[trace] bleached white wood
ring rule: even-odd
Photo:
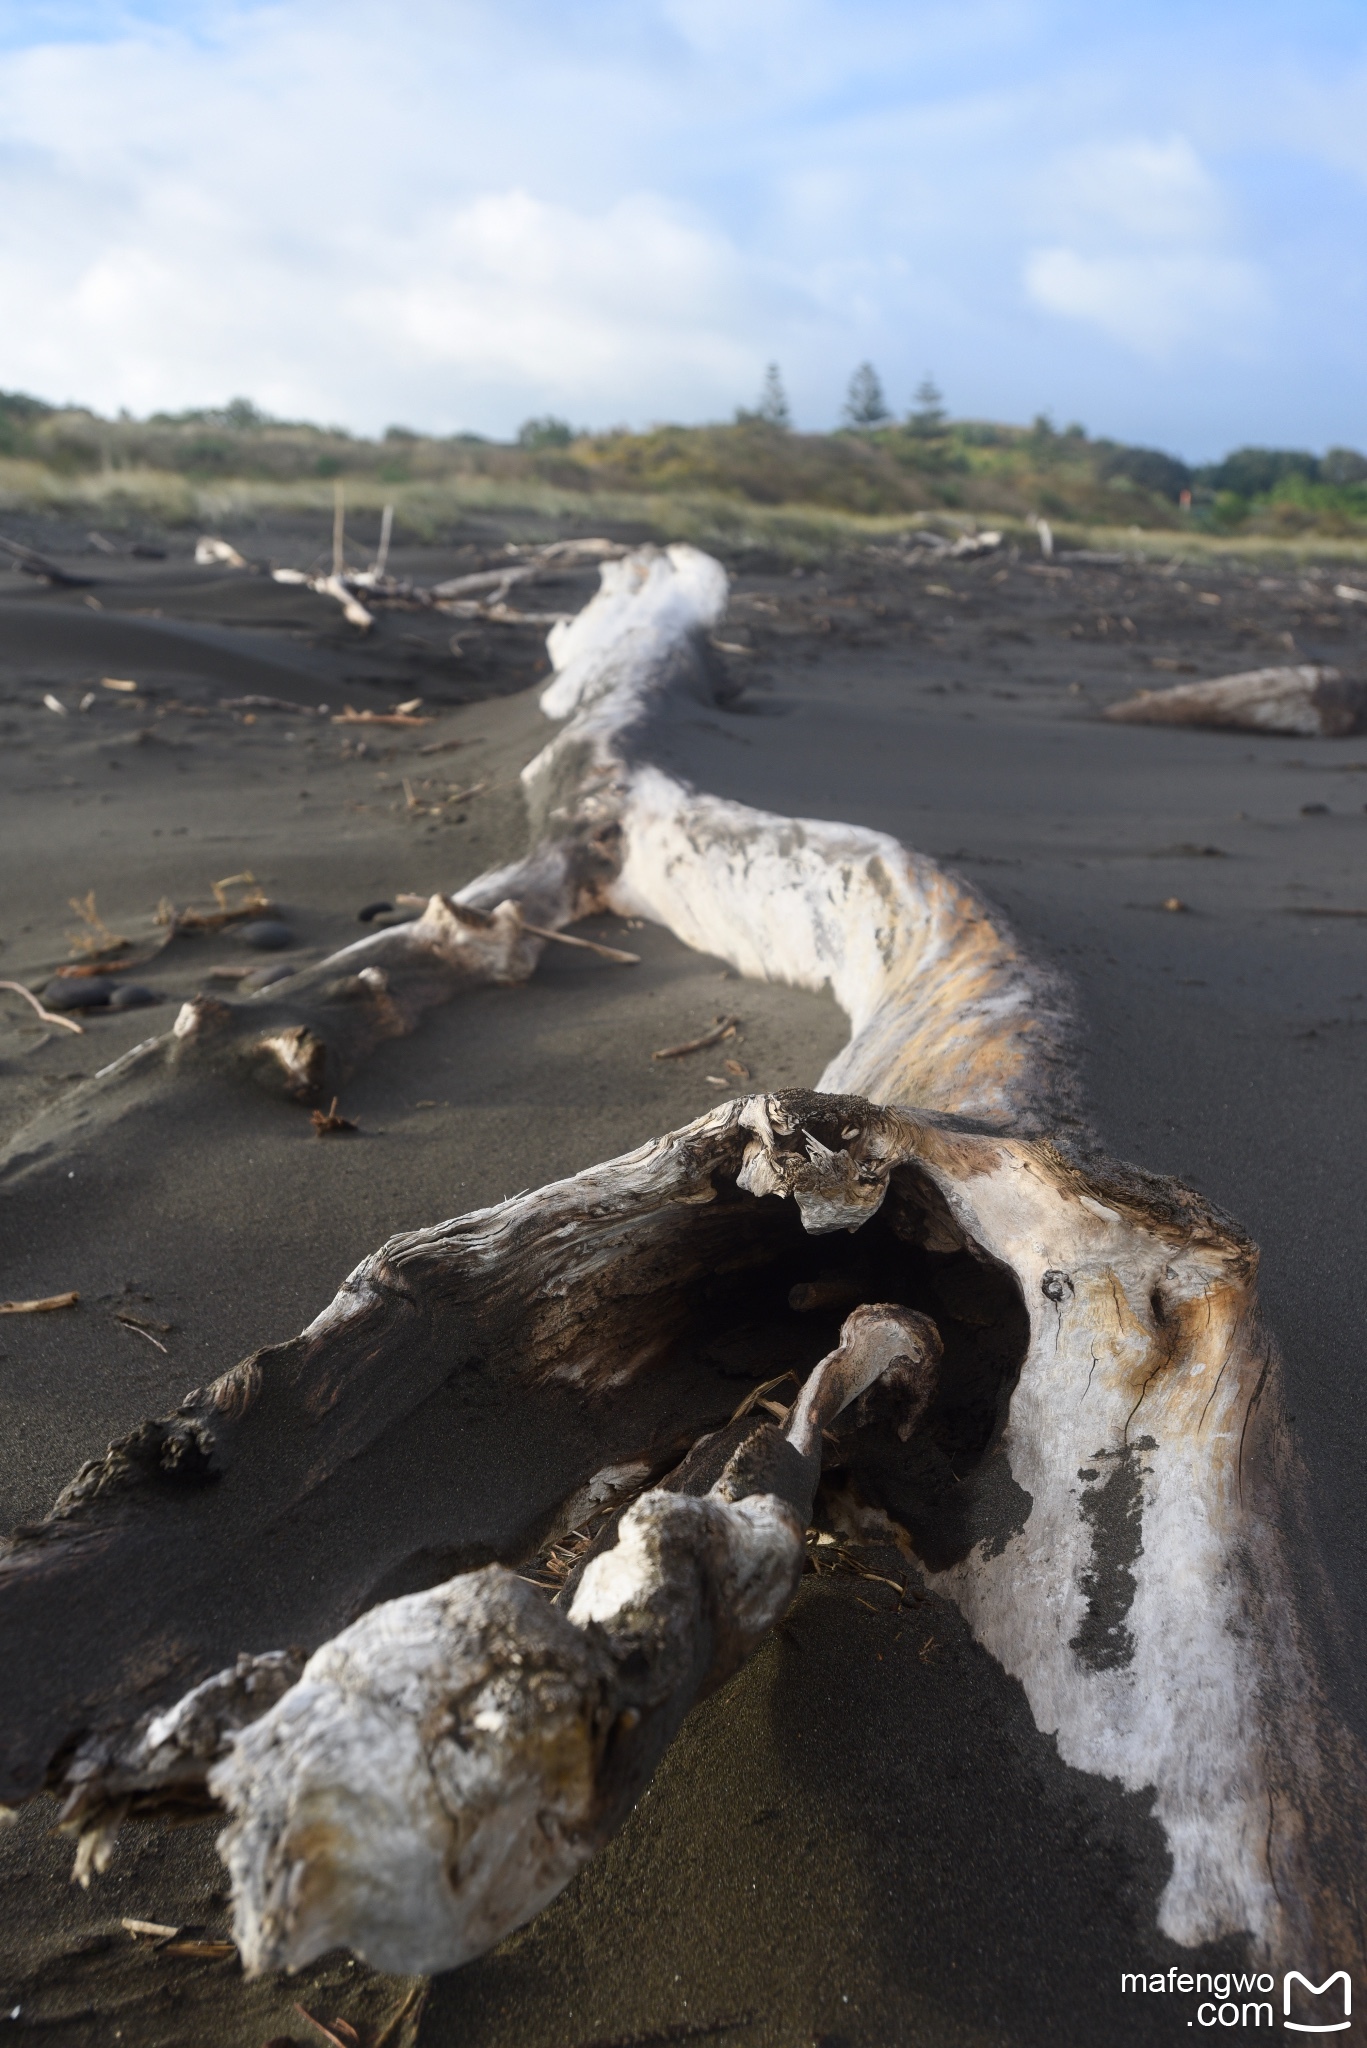
[[[1313,663],[1260,669],[1157,690],[1145,690],[1108,708],[1105,716],[1116,722],[1140,724],[1173,724],[1309,737],[1343,737],[1360,730],[1367,719],[1367,688],[1346,678],[1335,668]]]
[[[541,837],[531,854],[460,892],[470,909],[505,907],[484,973],[522,972],[518,918],[553,926],[595,905],[651,918],[751,975],[831,990],[851,1019],[851,1041],[820,1077],[824,1092],[862,1094],[816,1137],[818,1097],[754,1097],[563,1183],[460,1221],[459,1256],[502,1285],[510,1274],[583,1311],[583,1341],[545,1364],[564,1384],[628,1391],[648,1352],[626,1353],[612,1317],[593,1317],[607,1271],[645,1251],[658,1272],[724,1171],[743,1195],[793,1198],[808,1232],[859,1230],[878,1212],[898,1175],[934,1184],[965,1246],[1011,1271],[1029,1316],[1029,1339],[1000,1444],[1021,1509],[1016,1526],[984,1528],[960,1563],[926,1574],[1014,1677],[1066,1762],[1151,1795],[1173,1859],[1159,1924],[1186,1945],[1246,1933],[1259,1957],[1337,1966],[1360,1946],[1338,1879],[1363,1817],[1362,1760],[1325,1708],[1287,1563],[1299,1478],[1282,1433],[1277,1365],[1255,1310],[1256,1255],[1238,1230],[1185,1191],[1071,1151],[1066,1015],[1055,987],[976,891],[883,835],[835,823],[786,819],[695,793],[650,761],[652,723],[718,687],[709,640],[725,605],[724,573],[681,546],[605,564],[600,597],[550,638],[557,673],[542,702],[564,725],[524,774]],[[226,1841],[243,1952],[251,1968],[302,1961],[341,1940],[390,1968],[434,1968],[460,1960],[537,1910],[602,1837],[585,1788],[596,1701],[614,1700],[612,1643],[649,1629],[660,1657],[700,1639],[697,1622],[659,1627],[659,1586],[707,1587],[737,1652],[780,1610],[795,1543],[791,1510],[761,1494],[706,1503],[650,1490],[624,1516],[616,1546],[589,1565],[567,1617],[497,1567],[377,1608],[313,1657],[299,1685],[229,1745],[210,1782],[235,1816]],[[360,1310],[354,1284],[307,1333],[320,1342]],[[701,1683],[665,1661],[676,1700]]]

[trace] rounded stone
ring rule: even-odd
[[[236,937],[254,949],[266,951],[282,950],[296,944],[295,934],[289,926],[279,921],[266,919],[254,921],[237,928]]]
[[[155,1005],[161,1001],[160,994],[144,985],[134,983],[119,985],[109,998],[109,1008],[116,1010],[125,1010]]]
[[[45,1007],[54,1012],[59,1012],[107,1006],[119,986],[113,979],[102,976],[56,977],[45,988],[40,999]]]

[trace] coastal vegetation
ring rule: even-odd
[[[795,546],[916,527],[1030,526],[1042,518],[1074,540],[1124,532],[1136,546],[1235,543],[1255,549],[1329,543],[1350,552],[1367,543],[1367,457],[1348,447],[1313,452],[1248,446],[1202,466],[1038,417],[1027,427],[951,417],[928,378],[906,418],[893,419],[871,365],[856,371],[842,428],[826,434],[794,431],[778,372],[771,366],[759,402],[727,423],[587,430],[550,415],[529,419],[507,443],[468,433],[429,435],[396,423],[372,438],[339,427],[274,418],[244,398],[219,407],[106,418],[87,408],[0,391],[0,506],[76,513],[117,525],[150,518],[171,526],[330,500],[339,481],[357,509],[392,501],[403,525],[427,535],[483,506],[558,519],[585,517],[733,545],[750,538]]]

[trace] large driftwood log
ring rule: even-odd
[[[1106,717],[1119,722],[1180,725],[1301,736],[1345,737],[1362,731],[1367,724],[1367,685],[1345,677],[1335,668],[1310,664],[1260,669],[1154,691],[1144,690],[1107,708]]]
[[[1282,1419],[1277,1361],[1256,1313],[1254,1248],[1192,1191],[1086,1155],[1071,1129],[1064,1021],[1052,988],[972,890],[879,834],[772,817],[692,793],[648,764],[648,722],[673,698],[717,690],[707,636],[726,594],[717,565],[682,548],[607,566],[596,604],[551,637],[557,675],[542,701],[567,724],[525,775],[537,835],[527,859],[464,890],[452,920],[492,916],[513,962],[522,920],[552,926],[592,903],[655,917],[752,973],[835,988],[853,1032],[817,1091],[736,1101],[621,1160],[383,1247],[300,1337],[247,1361],[83,1470],[44,1525],[18,1534],[0,1568],[0,1708],[8,1799],[59,1790],[87,1872],[104,1862],[123,1814],[217,1798],[228,1804],[238,1937],[252,1966],[298,1962],[336,1940],[404,1969],[454,1963],[534,1912],[621,1816],[691,1698],[734,1662],[791,1585],[793,1516],[807,1513],[773,1456],[741,1484],[732,1468],[752,1425],[727,1423],[746,1384],[805,1378],[787,1449],[810,1466],[836,1318],[790,1302],[894,1303],[943,1333],[939,1381],[900,1365],[864,1394],[826,1449],[846,1517],[904,1530],[933,1588],[954,1599],[1073,1765],[1151,1792],[1173,1858],[1159,1925],[1185,1944],[1245,1933],[1258,1956],[1337,1968],[1364,1949],[1350,1882],[1364,1819],[1362,1760],[1324,1702],[1305,1608],[1291,1581],[1301,1485]],[[607,1522],[600,1549],[557,1614],[505,1574],[587,1519]],[[385,956],[386,990],[354,995],[364,1017],[432,975],[423,924],[446,928],[444,899]],[[638,1625],[654,1645],[649,1712],[623,1689],[621,1645]],[[286,1070],[247,1003],[218,1041]],[[650,1637],[662,1587],[681,1587],[686,1623]],[[311,995],[329,1056],[343,1057],[329,1002]],[[168,1075],[187,1057],[157,1040],[144,1067]]]
[[[1052,978],[1028,960],[1001,917],[971,886],[877,831],[819,821],[789,819],[699,794],[650,765],[651,726],[675,707],[723,702],[732,688],[708,638],[726,606],[726,575],[712,559],[683,545],[604,563],[600,596],[547,640],[557,674],[540,701],[563,728],[523,773],[533,840],[527,856],[429,904],[421,919],[372,934],[287,980],[237,1001],[201,997],[183,1006],[170,1031],[149,1039],[55,1102],[0,1149],[0,1186],[60,1165],[73,1148],[105,1141],[111,1125],[171,1088],[196,1086],[208,1070],[241,1076],[307,1105],[327,1101],[378,1042],[413,1030],[424,1013],[479,981],[512,984],[532,975],[549,931],[604,910],[645,917],[755,977],[830,990],[851,1020],[851,1039],[818,1084],[1054,1128],[1072,1116],[1065,1016]]]

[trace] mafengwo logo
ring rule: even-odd
[[[1186,2025],[1225,2030],[1256,2028],[1277,2029],[1278,2019],[1271,1994],[1276,1994],[1276,1979],[1269,1973],[1184,1973],[1173,1967],[1166,1973],[1121,1973],[1122,1994],[1196,1995],[1199,2001]],[[1352,1981],[1347,1970],[1339,1970],[1317,1985],[1301,1971],[1290,1970],[1282,1977],[1280,2027],[1299,2035],[1341,2034],[1352,2027]]]
[[[1339,1971],[1319,1985],[1312,1984],[1301,1972],[1293,1970],[1286,1973],[1283,1982],[1283,2024],[1289,2030],[1302,2033],[1319,2034],[1344,2031],[1351,2027],[1352,1986],[1348,1971]],[[1308,2001],[1324,2011],[1325,2016],[1316,2020],[1292,2019],[1293,2004],[1298,2012],[1306,2009]],[[1329,2009],[1336,2006],[1338,2016],[1329,2018]]]

